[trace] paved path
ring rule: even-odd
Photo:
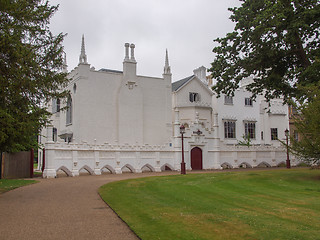
[[[138,239],[135,235],[119,217],[103,202],[98,194],[98,188],[105,183],[124,179],[169,174],[171,173],[167,172],[163,173],[124,174],[118,175],[86,176],[51,179],[39,179],[39,183],[16,189],[0,195],[0,240],[56,239],[88,239],[92,240],[99,239],[125,240],[134,239]],[[170,174],[177,174],[175,171]]]

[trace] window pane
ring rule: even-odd
[[[192,102],[199,102],[200,100],[200,94],[199,93],[189,92],[189,101]]]
[[[225,104],[233,104],[233,97],[229,96],[225,96]]]
[[[245,124],[245,136],[248,137],[249,135],[249,138],[255,139],[255,123],[253,122],[248,122],[246,123]]]
[[[71,124],[72,122],[72,100],[70,96],[67,101],[67,105],[66,118],[66,124]]]
[[[277,140],[278,139],[277,128],[271,128],[271,140]]]
[[[57,112],[60,112],[60,99],[57,99],[56,104],[57,102],[56,108]]]
[[[227,121],[225,122],[224,122],[225,138],[235,138],[236,136],[235,132],[236,132],[235,126],[236,128],[235,121]]]
[[[252,103],[252,99],[250,98],[245,98],[245,105],[248,106],[252,106],[253,104]]]

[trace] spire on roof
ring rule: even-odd
[[[82,38],[81,51],[79,58],[79,64],[88,64],[87,61],[87,56],[85,52],[85,48],[84,35],[82,35]]]
[[[164,70],[164,74],[171,74],[171,70],[169,64],[168,56],[168,52],[166,48],[166,54],[165,63]]]

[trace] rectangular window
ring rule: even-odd
[[[67,102],[66,118],[66,124],[69,125],[67,124],[72,124],[72,99],[69,95]]]
[[[255,131],[255,122],[245,122],[245,136],[248,137],[249,135],[249,138],[254,139],[256,138]]]
[[[278,138],[278,132],[277,128],[271,128],[271,140],[277,140]]]
[[[229,105],[233,105],[233,97],[231,96],[225,96],[224,103],[224,104]]]
[[[253,106],[253,103],[251,98],[245,98],[245,106]]]
[[[57,140],[57,128],[53,128],[53,134],[52,139],[55,143]]]
[[[199,93],[189,92],[189,101],[192,102],[199,102],[200,101],[200,97]]]
[[[59,97],[58,99],[53,98],[55,99],[52,99],[52,113],[55,113],[60,112],[60,101]]]
[[[224,125],[225,138],[236,138],[236,122],[234,121],[226,121],[225,120]]]
[[[261,132],[261,140],[265,139],[264,138],[264,135],[262,130]]]
[[[56,102],[57,106],[56,104],[56,111],[59,112],[60,112],[60,99],[58,98]]]

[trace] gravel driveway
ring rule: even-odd
[[[173,174],[179,174],[176,172],[167,172],[163,173],[124,174],[118,175],[111,174],[98,176],[67,177],[54,179],[39,179],[39,183],[19,188],[0,195],[0,239],[6,240],[51,239],[88,239],[92,240],[97,239],[110,239],[115,240],[138,239],[132,231],[127,226],[102,200],[98,194],[98,188],[107,183],[124,179]]]

